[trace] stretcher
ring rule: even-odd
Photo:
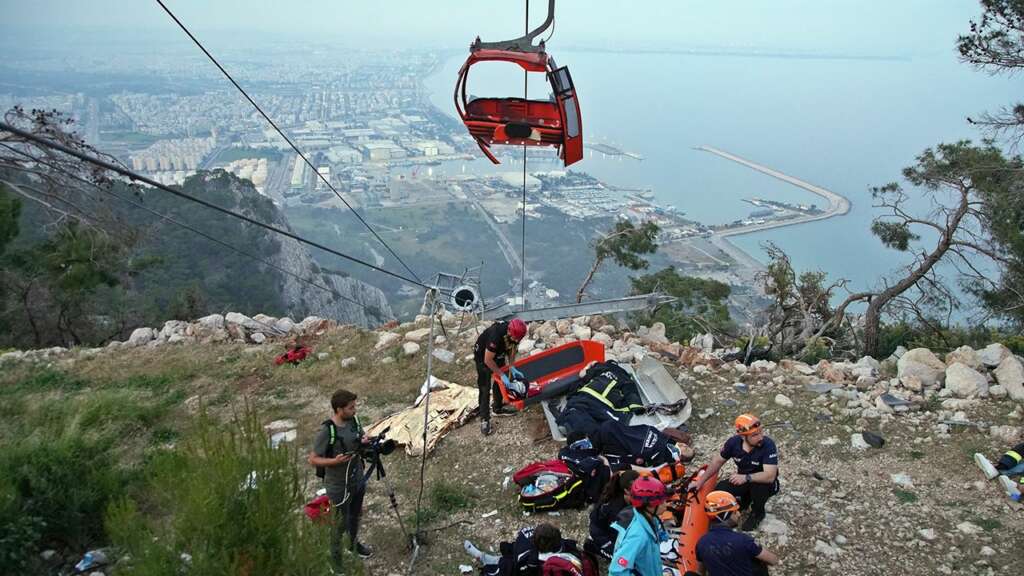
[[[605,358],[605,349],[602,343],[590,340],[582,340],[564,344],[517,361],[516,367],[530,384],[525,397],[520,399],[511,394],[498,377],[494,377],[505,403],[519,410],[538,403],[542,405],[553,439],[564,442],[566,438],[556,423],[556,418],[564,405],[566,394],[579,386],[579,372],[591,362],[603,362]],[[685,393],[660,362],[647,355],[636,365],[622,365],[636,379],[644,406],[682,406],[678,410],[667,414],[656,411],[652,413],[632,416],[629,425],[647,424],[662,430],[668,427],[678,427],[689,419],[692,408]]]

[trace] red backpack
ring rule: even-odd
[[[528,511],[583,507],[586,499],[582,480],[576,477],[566,464],[558,458],[530,464],[513,474],[513,481],[520,486],[518,501]],[[536,484],[538,479],[546,480],[545,484],[539,489]]]
[[[543,563],[541,569],[541,576],[597,576],[597,571],[596,567],[592,561],[584,555],[582,560],[574,555],[567,553],[559,553],[549,556]]]

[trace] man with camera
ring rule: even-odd
[[[357,405],[357,395],[341,388],[331,396],[331,419],[325,420],[314,441],[313,448],[308,457],[308,462],[317,468],[317,475],[323,478],[326,491],[335,512],[330,547],[332,561],[336,571],[341,569],[341,546],[344,533],[348,532],[351,550],[363,558],[372,556],[372,549],[360,542],[357,538],[366,486],[363,455],[371,441],[364,433],[356,415]]]

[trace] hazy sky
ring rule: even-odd
[[[915,55],[951,51],[957,34],[967,31],[969,21],[981,12],[975,0],[558,0],[555,35],[550,46],[614,46],[620,48],[727,46],[878,55]],[[172,10],[203,39],[223,45],[259,44],[281,40],[339,41],[352,44],[464,48],[478,33],[485,40],[505,39],[522,33],[525,0],[165,0]],[[181,34],[153,0],[0,0],[0,30],[9,42],[13,37],[46,38],[59,43],[67,32],[101,32],[113,40],[121,31],[153,41],[181,39]],[[530,0],[532,22],[540,22],[547,0]]]

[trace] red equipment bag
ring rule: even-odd
[[[287,351],[275,358],[275,365],[281,365],[288,363],[296,365],[307,357],[312,352],[308,347],[300,346]]]
[[[331,504],[329,497],[325,494],[316,497],[304,506],[304,514],[314,522],[325,523],[330,520]]]
[[[566,508],[578,508],[584,506],[586,499],[583,481],[575,476],[566,464],[557,458],[530,464],[513,474],[513,480],[520,488],[518,499],[519,504],[529,511],[552,510]]]

